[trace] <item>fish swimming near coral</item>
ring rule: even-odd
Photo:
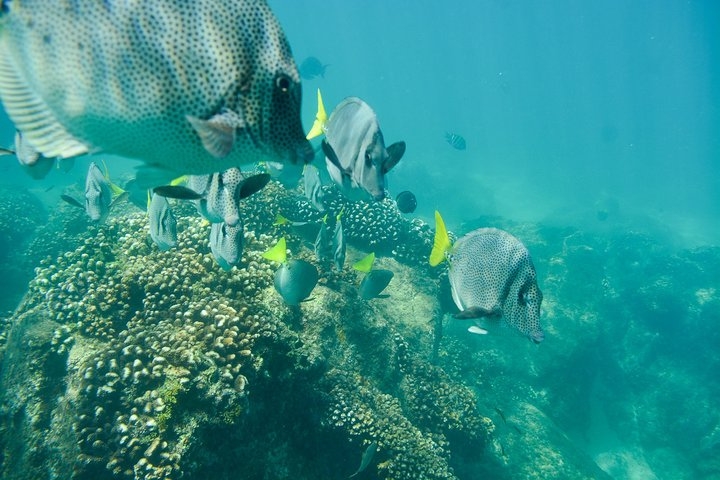
[[[224,223],[213,223],[211,227],[210,240],[210,245],[211,251],[214,257],[223,270],[228,271],[240,262],[243,250],[244,230],[242,222],[239,222],[235,225],[231,226]]]
[[[411,213],[415,211],[417,207],[417,201],[416,197],[412,192],[408,191],[403,191],[397,195],[396,199],[396,203],[399,211],[403,213]]]
[[[123,198],[127,198],[127,193],[115,185],[110,181],[107,173],[104,175],[95,163],[91,162],[87,171],[85,186],[84,203],[82,203],[72,197],[62,194],[61,198],[68,203],[74,206],[84,209],[89,217],[92,221],[102,223],[107,217],[113,204]]]
[[[356,476],[360,473],[364,471],[368,467],[375,455],[377,451],[378,445],[377,441],[372,441],[368,446],[364,452],[361,458],[361,462],[359,467],[356,472],[351,475],[347,478],[352,478]]]
[[[158,247],[160,251],[167,251],[177,245],[177,222],[167,199],[156,194],[152,194],[148,207],[149,227],[150,236],[153,241]]]
[[[137,178],[146,187],[158,186],[182,174],[208,174],[266,159],[305,163],[311,160],[314,152],[304,136],[300,119],[301,91],[300,78],[287,39],[266,1],[236,0],[197,0],[190,2],[146,1],[4,2],[0,35],[0,99],[13,122],[33,148],[46,157],[71,157],[90,152],[101,151],[144,161]]]
[[[328,217],[327,213],[320,224],[317,236],[314,243],[314,250],[317,260],[322,263],[331,259],[333,250],[330,235],[327,224]]]
[[[466,141],[464,137],[458,134],[454,133],[446,133],[445,136],[447,142],[454,148],[458,150],[466,150]]]
[[[238,168],[233,167],[224,171],[209,175],[189,176],[185,179],[188,185],[165,185],[152,189],[156,194],[171,198],[190,200],[196,201],[196,208],[201,215],[212,223],[219,223],[223,222],[233,227],[240,221],[238,205],[240,200],[253,194],[265,187],[270,179],[270,175],[266,173],[257,174],[246,177]]]
[[[353,265],[353,269],[366,273],[358,287],[358,292],[361,298],[365,300],[370,300],[374,298],[386,298],[390,295],[382,294],[383,290],[388,286],[394,275],[392,271],[384,269],[372,269],[375,258],[374,251]]]
[[[308,164],[304,166],[303,174],[305,195],[313,207],[320,212],[325,212],[325,207],[323,201],[322,185],[318,169],[314,165]]]
[[[25,141],[20,131],[16,131],[14,139],[14,149],[0,149],[0,155],[14,155],[17,159],[22,169],[34,179],[39,180],[45,177],[52,168],[55,163],[54,159],[46,157],[42,155]]]
[[[447,258],[449,265],[449,278],[453,299],[460,311],[455,318],[476,319],[479,324],[469,329],[472,333],[487,334],[487,328],[504,324],[538,344],[545,338],[540,323],[540,309],[543,296],[537,284],[537,275],[528,250],[520,241],[505,231],[493,228],[480,228],[464,235],[452,246],[441,215],[435,212],[436,230],[434,245],[430,257],[430,265],[435,266]]]
[[[263,257],[278,262],[282,264],[276,272],[274,278],[274,286],[276,290],[281,296],[286,304],[292,306],[296,306],[307,299],[317,284],[319,277],[317,268],[313,265],[306,261],[298,259],[287,260],[286,240],[283,236],[275,246],[263,254]]]
[[[323,133],[325,137],[322,143],[322,148],[326,158],[326,165],[331,178],[339,186],[346,197],[356,200],[369,196],[376,200],[382,200],[386,194],[385,190],[386,184],[385,175],[400,161],[406,150],[405,142],[397,142],[387,147],[375,113],[369,105],[358,97],[348,97],[337,106],[328,118],[326,114],[321,95],[318,89],[318,111],[315,122],[307,138],[313,138]]]
[[[313,56],[309,56],[300,64],[299,69],[300,76],[304,79],[312,79],[319,76],[319,77],[324,78],[324,75],[329,64],[324,64],[317,58]]]
[[[342,220],[342,210],[336,217],[336,221],[334,230],[332,243],[333,251],[333,261],[334,267],[339,271],[343,270],[346,254],[346,248]]]

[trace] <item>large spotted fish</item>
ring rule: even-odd
[[[0,17],[0,98],[11,118],[30,146],[46,157],[71,157],[88,152],[103,151],[144,161],[137,180],[149,187],[165,183],[179,174],[206,174],[225,170],[231,167],[269,159],[306,163],[314,154],[302,131],[300,119],[301,89],[299,74],[284,33],[264,0],[215,0],[171,1],[164,0],[98,1],[25,0],[2,1]]]
[[[386,194],[385,190],[386,186],[385,176],[401,159],[405,151],[405,142],[397,142],[387,147],[375,113],[367,103],[356,97],[348,97],[337,106],[328,118],[318,89],[318,111],[315,123],[308,135],[309,139],[324,133],[325,137],[322,143],[322,148],[326,158],[327,170],[334,182],[339,186],[346,197],[355,200],[370,196],[375,200],[382,200]]]
[[[447,258],[450,264],[449,277],[453,299],[460,311],[456,318],[476,319],[479,325],[469,328],[471,332],[484,334],[495,323],[502,322],[538,344],[545,338],[540,323],[540,308],[543,296],[537,284],[536,272],[528,250],[520,241],[505,231],[493,228],[481,228],[468,233],[451,246],[445,226],[440,214],[436,211],[436,232],[434,246],[430,256],[430,264],[435,266]]]

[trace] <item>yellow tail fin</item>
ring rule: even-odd
[[[283,225],[289,223],[289,220],[281,214],[277,212],[273,226],[278,226]]]
[[[275,246],[271,248],[263,254],[264,258],[280,263],[284,263],[287,257],[286,252],[286,242],[285,237],[281,237]]]
[[[374,251],[365,257],[354,264],[353,268],[361,272],[367,273],[371,271],[375,258]]]
[[[321,93],[319,88],[317,91],[318,107],[316,117],[312,127],[309,133],[307,134],[306,139],[310,140],[311,139],[319,136],[324,133],[324,129],[328,118],[323,103]]]
[[[172,180],[171,179],[170,185],[172,186],[176,186],[187,182],[188,180],[188,175],[183,175],[181,176],[176,178]]]
[[[435,210],[436,232],[435,230],[434,244],[429,259],[430,266],[437,266],[446,258],[446,254],[452,246],[443,220],[439,212]]]
[[[125,193],[125,190],[113,183],[110,179],[109,170],[103,158],[102,162],[104,169],[104,176],[108,183],[112,191],[113,196],[117,196]]]

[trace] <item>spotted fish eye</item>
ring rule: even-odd
[[[286,75],[281,74],[277,77],[275,81],[276,87],[277,88],[284,93],[288,92],[292,84],[290,78]]]

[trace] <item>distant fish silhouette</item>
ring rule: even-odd
[[[458,150],[466,150],[466,140],[461,135],[454,133],[446,133],[445,136],[447,142],[454,148]]]
[[[320,60],[313,56],[309,56],[300,64],[299,71],[302,78],[307,79],[312,79],[319,76],[319,77],[324,78],[325,71],[329,64],[323,64]]]

